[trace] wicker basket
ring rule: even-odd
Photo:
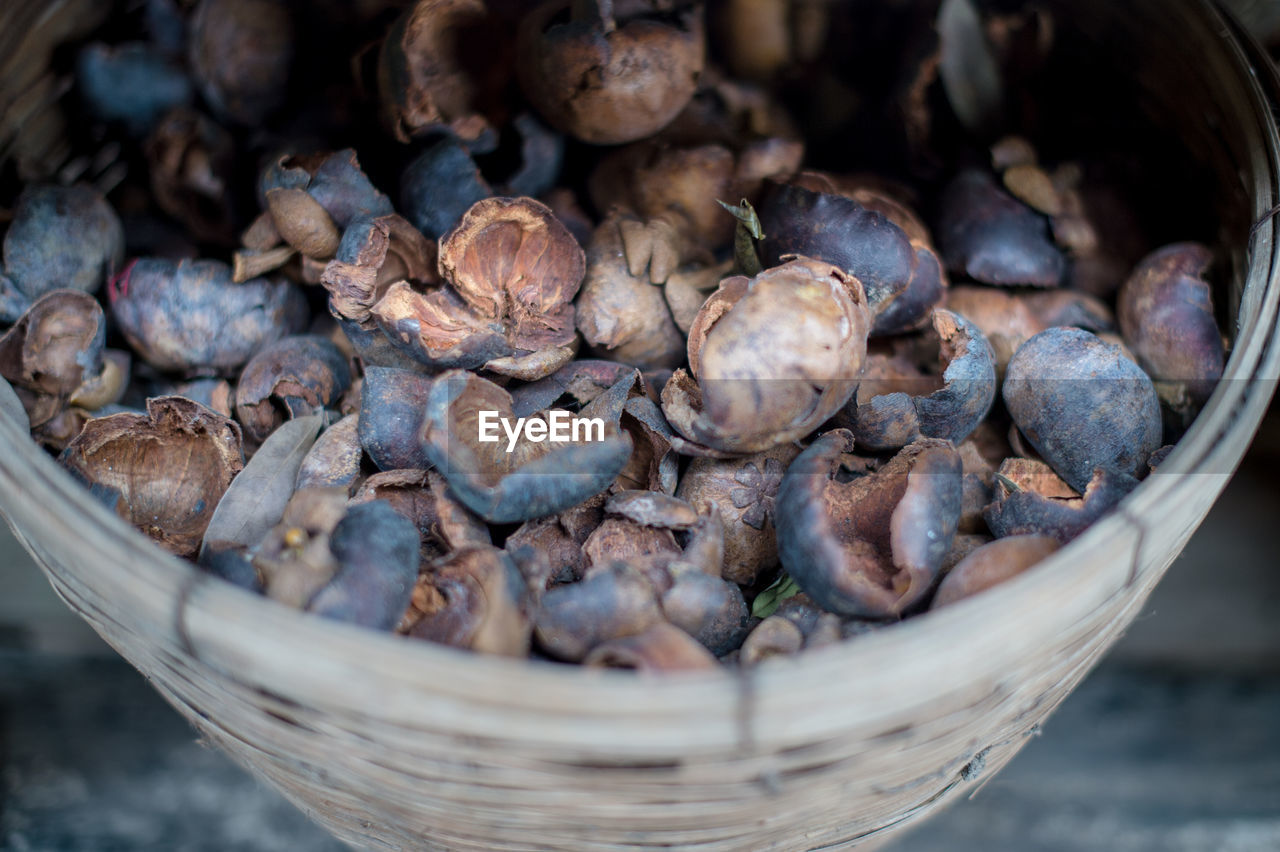
[[[1150,83],[1151,109],[1163,113],[1180,140],[1217,167],[1222,254],[1231,260],[1227,303],[1234,345],[1225,382],[1160,474],[1151,478],[1114,513],[1034,571],[967,602],[845,644],[752,670],[656,679],[484,657],[340,625],[295,612],[205,576],[162,552],[91,499],[7,416],[0,413],[0,508],[60,595],[207,737],[342,839],[367,848],[530,850],[681,848],[712,850],[840,848],[879,839],[976,788],[1009,760],[1123,631],[1219,493],[1242,456],[1270,400],[1280,365],[1273,334],[1279,294],[1273,208],[1279,200],[1280,150],[1266,95],[1275,91],[1269,67],[1209,5],[1148,0],[1123,3],[1061,1],[1063,17],[1103,51],[1121,52]],[[46,133],[59,122],[38,94],[58,90],[58,80],[14,71],[11,61],[0,80],[1,140],[29,174],[49,165],[56,146],[12,140],[15,127]],[[85,3],[3,4],[0,14],[0,56],[41,57],[96,5]]]

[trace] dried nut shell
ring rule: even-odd
[[[373,310],[392,285],[407,279],[425,284],[435,283],[438,279],[436,246],[400,216],[391,214],[357,221],[344,232],[333,259],[325,266],[320,282],[330,294],[330,310],[334,317],[355,322],[365,329],[375,329]]]
[[[432,379],[414,372],[387,367],[367,367],[362,385],[360,414],[357,427],[361,447],[380,470],[423,469],[430,467],[430,462],[421,444],[420,436],[425,408],[432,385]]]
[[[246,365],[237,384],[235,412],[248,440],[262,442],[285,420],[317,413],[335,404],[350,385],[351,375],[347,361],[333,344],[325,338],[311,335],[285,337],[264,347]]]
[[[783,566],[805,593],[824,609],[837,614],[877,618],[898,616],[923,598],[933,586],[956,532],[962,505],[962,468],[959,456],[945,441],[923,440],[909,446],[878,471],[844,483],[835,478],[844,454],[853,450],[853,435],[838,429],[817,439],[788,469],[777,498],[779,550]]]
[[[307,609],[320,616],[380,630],[390,630],[394,628],[409,605],[419,562],[417,529],[382,500],[368,503],[350,506],[330,537],[329,546],[339,566],[333,578],[308,604]]]
[[[1209,248],[1197,243],[1180,243],[1164,247],[1143,260],[1122,287],[1118,299],[1118,313],[1122,334],[1142,366],[1158,382],[1184,385],[1192,405],[1197,409],[1207,401],[1223,372],[1225,358],[1221,334],[1215,321],[1210,288],[1204,276],[1213,258]]]
[[[491,523],[517,522],[560,512],[609,487],[631,455],[631,440],[617,427],[622,410],[638,376],[626,377],[579,412],[578,418],[589,426],[565,443],[546,440],[552,428],[551,415],[532,415],[527,422],[548,423],[540,439],[524,432],[514,413],[510,394],[492,382],[461,370],[442,373],[431,385],[421,432],[421,446],[428,459],[443,473],[451,489],[463,504]],[[512,444],[501,423],[505,422],[522,433]],[[490,422],[483,433],[482,411]]]
[[[761,453],[737,459],[724,460],[705,458],[693,459],[680,481],[676,495],[694,505],[715,504],[724,520],[724,543],[723,578],[749,587],[766,572],[776,566],[778,561],[775,524],[775,499],[787,466],[799,455],[800,449],[792,442]]]
[[[289,4],[278,0],[201,0],[191,15],[188,57],[193,75],[205,100],[217,112],[234,121],[248,125],[262,125],[281,103],[286,93],[290,67],[293,56],[293,29]]]
[[[384,123],[401,143],[445,128],[465,141],[484,140],[494,132],[488,120],[477,111],[477,103],[485,94],[481,84],[489,81],[477,79],[464,63],[470,51],[481,49],[493,64],[491,71],[501,84],[504,50],[494,50],[484,0],[419,0],[408,7],[389,29],[378,58],[378,83]]]
[[[615,668],[654,672],[705,670],[718,667],[718,661],[700,644],[683,631],[669,624],[658,623],[639,634],[611,640],[597,646],[583,659],[583,664],[589,667]]]
[[[672,530],[688,530],[698,523],[698,514],[694,507],[682,499],[660,493],[644,490],[619,491],[610,496],[604,506],[607,514],[616,515],[643,526]]]
[[[201,241],[213,241],[230,245],[235,241],[235,219],[229,190],[234,173],[236,152],[234,139],[229,131],[199,112],[186,107],[177,107],[164,114],[146,141],[145,152],[150,169],[150,185],[158,206],[185,226],[190,233],[199,235]]]
[[[122,225],[114,210],[95,190],[82,186],[31,185],[19,197],[3,242],[3,273],[0,283],[8,282],[0,299],[0,323],[13,323],[41,295],[55,289],[70,289],[93,293],[120,268],[124,254],[124,237]]]
[[[629,270],[623,248],[621,226],[623,219],[616,213],[609,215],[595,231],[587,251],[585,277],[576,304],[576,323],[585,341],[602,356],[644,369],[676,366],[684,359],[685,340],[674,321],[665,301],[662,288],[653,286],[647,276],[633,275]]]
[[[262,579],[266,596],[288,606],[303,609],[331,581],[339,569],[338,558],[330,548],[331,535],[346,513],[347,493],[345,488],[309,488],[296,491],[289,500],[280,521],[253,550],[252,557],[255,568]]]
[[[621,563],[616,563],[579,582],[550,589],[543,596],[534,618],[536,636],[541,647],[555,657],[569,661],[580,661],[593,649],[609,640],[635,635],[662,621],[661,609],[652,584],[637,569]]]
[[[598,495],[562,513],[526,522],[506,539],[505,549],[514,556],[523,551],[532,551],[544,556],[546,561],[544,582],[532,591],[545,590],[559,584],[575,582],[584,576],[587,565],[583,546],[589,536],[603,519],[604,495]]]
[[[982,331],[963,317],[944,309],[933,312],[933,327],[940,342],[943,387],[928,393],[928,380],[909,384],[906,392],[894,389],[897,382],[882,382],[868,376],[860,385],[853,405],[855,409],[855,437],[860,447],[877,451],[897,449],[922,437],[946,439],[958,445],[974,431],[990,410],[996,394],[996,371],[994,357]],[[910,384],[913,384],[924,393],[913,393]]]
[[[942,195],[937,232],[939,244],[948,269],[983,283],[1010,286],[1056,287],[1060,284],[1066,268],[1065,258],[1050,239],[1046,219],[996,186],[993,178],[985,172],[970,170],[962,173],[952,181]]]
[[[286,242],[300,252],[312,258],[325,259],[333,256],[339,246],[340,234],[332,219],[320,204],[306,191],[296,188],[273,188],[266,193],[267,207],[273,219],[277,231]]]
[[[613,487],[619,489],[645,488],[669,494],[675,493],[678,481],[679,458],[673,448],[673,443],[676,438],[659,407],[649,397],[633,397],[627,401],[620,425],[631,437],[633,444],[632,454]]]
[[[589,565],[588,576],[592,568],[607,567],[619,561],[634,565],[640,565],[652,561],[662,565],[679,557],[682,551],[672,532],[667,529],[657,529],[623,518],[607,518],[593,531],[583,544],[582,549]]]
[[[296,484],[297,489],[316,488],[339,488],[350,489],[359,479],[363,453],[358,434],[358,415],[352,414],[344,417],[323,432],[303,459],[299,469]]]
[[[873,334],[890,334],[916,327],[943,296],[946,281],[940,264],[931,247],[912,236],[892,219],[897,218],[908,228],[912,227],[907,217],[895,216],[888,200],[880,195],[865,198],[867,206],[843,195],[813,190],[794,184],[775,184],[767,190],[759,213],[765,236],[760,244],[761,258],[767,267],[779,264],[785,256],[799,255],[829,262],[859,281],[865,290],[867,303],[876,318]],[[901,307],[894,306],[899,299],[906,300]]]
[[[743,453],[758,452],[804,437],[839,410],[854,393],[865,357],[870,315],[859,283],[831,264],[799,259],[760,273],[744,288],[742,279],[726,279],[719,292],[742,293],[727,310],[713,295],[702,311],[714,319],[696,321],[689,339],[689,358],[697,383],[683,370],[677,371],[663,390],[663,409],[673,428],[688,440],[720,452]]]
[[[415,470],[395,470],[374,474],[364,481],[350,502],[351,506],[378,500],[385,502],[415,525],[419,532],[423,558],[429,560],[468,546],[488,546],[491,542],[489,529],[482,521],[455,501],[447,492],[445,480],[435,471]]]
[[[683,630],[717,656],[722,656],[739,647],[745,638],[751,625],[750,612],[740,589],[734,584],[708,574],[693,566],[677,564],[670,569],[675,582],[661,595],[661,605],[665,618],[673,625]]]
[[[79,386],[69,399],[70,404],[87,411],[94,411],[119,402],[128,388],[132,359],[129,353],[121,350],[105,349],[103,353],[103,368],[99,374],[88,379]]]
[[[1087,331],[1054,327],[1032,338],[1015,353],[1007,371],[1002,398],[1019,430],[1050,466],[1073,488],[1083,493],[1098,467],[1134,478],[1142,474],[1149,456],[1162,445],[1160,404],[1150,378],[1115,346],[1106,343]]]
[[[1030,534],[1050,536],[1065,544],[1080,534],[1095,521],[1115,507],[1138,484],[1136,479],[1119,472],[1097,468],[1081,496],[1055,497],[1029,490],[1016,490],[1010,487],[1012,480],[996,478],[995,501],[984,510],[984,518],[992,533],[998,538]]]
[[[1077,290],[1056,289],[1020,294],[1018,298],[1035,317],[1042,329],[1063,326],[1080,328],[1098,335],[1116,330],[1115,316],[1107,305],[1097,297]]]
[[[489,198],[474,204],[440,243],[439,272],[450,286],[422,294],[396,283],[372,309],[372,314],[391,342],[422,363],[435,367],[485,368],[531,381],[550,374],[572,358],[575,339],[573,300],[585,274],[585,256],[576,241],[543,204],[528,198]]]
[[[1024,342],[1049,326],[1043,324],[1032,310],[1026,298],[1001,289],[981,286],[962,285],[951,287],[946,294],[945,307],[974,324],[983,334],[992,349],[998,376],[1002,377],[1013,354]],[[1067,291],[1046,291],[1051,294]]]
[[[1021,535],[1001,539],[976,549],[957,564],[943,579],[931,604],[931,609],[937,609],[983,591],[1022,573],[1060,548],[1060,541],[1050,537],[1037,535]]]
[[[620,144],[651,136],[672,121],[693,96],[706,57],[701,4],[681,3],[662,16],[639,16],[615,22],[610,20],[556,22],[570,4],[567,0],[551,0],[532,11],[521,24],[517,44],[518,79],[528,100],[551,125],[589,144]]]
[[[230,266],[214,260],[174,261],[148,257],[129,263],[107,286],[112,313],[133,350],[152,367],[179,372],[212,371],[223,375],[234,372],[264,345],[303,328],[308,314],[305,297],[293,284],[258,278],[241,284],[232,283]]]
[[[436,240],[452,229],[469,208],[481,200],[494,194],[465,147],[454,138],[445,138],[428,147],[407,166],[401,176],[400,205],[406,218],[426,236]]]
[[[176,555],[194,555],[223,493],[244,464],[239,426],[195,402],[178,397],[163,397],[147,400],[147,414],[120,413],[89,421],[60,457],[61,464],[80,480],[101,492],[113,493],[116,513]]]
[[[731,243],[735,222],[717,203],[717,199],[740,199],[746,191],[737,185],[737,163],[733,152],[723,145],[711,144],[682,146],[651,140],[624,147],[603,157],[589,178],[588,189],[595,208],[602,211],[616,209],[630,215],[623,220],[630,233],[623,233],[630,271],[639,277],[649,268],[648,279],[656,283],[666,281],[670,273],[685,262],[710,260],[710,252]],[[644,239],[654,242],[646,248]]]
[[[0,373],[12,386],[27,413],[32,429],[44,425],[64,411],[73,395],[87,384],[102,379],[104,372],[105,323],[102,309],[91,295],[75,290],[53,290],[41,296],[0,339]]]
[[[756,665],[769,658],[791,656],[803,649],[805,642],[804,635],[794,622],[780,615],[775,614],[768,617],[753,628],[742,644],[739,655],[739,662],[746,667]]]
[[[424,614],[410,630],[411,636],[484,653],[520,657],[528,656],[532,632],[524,580],[509,556],[501,550],[490,547],[472,547],[459,551],[431,564],[422,580],[432,584],[441,598],[434,611]]]

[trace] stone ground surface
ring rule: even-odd
[[[1273,852],[1280,849],[1280,580],[1274,539],[1280,502],[1280,421],[1274,416],[1206,523],[1152,597],[1145,613],[1099,668],[1046,723],[1042,734],[971,800],[960,802],[885,847],[888,852],[962,852],[979,849],[1018,852]],[[197,744],[194,731],[53,596],[42,576],[5,534],[0,542],[0,850],[19,852],[227,852],[326,852],[342,848],[279,796],[215,751]]]

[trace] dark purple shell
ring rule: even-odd
[[[1223,372],[1225,359],[1222,338],[1215,319],[1209,285],[1203,278],[1213,256],[1206,246],[1196,243],[1181,243],[1164,247],[1143,260],[1122,287],[1118,299],[1118,317],[1124,338],[1142,365],[1156,380],[1184,383],[1193,402],[1202,406],[1212,392]]]
[[[1081,498],[1061,499],[1045,496],[1032,491],[1014,491],[995,501],[984,509],[983,517],[992,534],[999,538],[1028,534],[1038,534],[1052,537],[1063,543],[1069,542],[1120,502],[1139,483],[1130,476],[1098,468]],[[997,490],[1008,492],[1003,487]]]
[[[949,269],[984,283],[1009,286],[1057,287],[1061,281],[1067,265],[1063,254],[1050,240],[1048,223],[1045,218],[998,187],[993,177],[982,171],[970,170],[962,173],[949,184],[941,198],[937,234],[939,247]]]
[[[438,239],[455,225],[473,204],[492,195],[492,191],[466,149],[453,138],[440,141],[426,149],[406,167],[401,177],[400,204],[406,218],[429,238]]]
[[[824,261],[840,268],[862,282],[872,313],[878,314],[906,291],[918,261],[906,233],[886,217],[843,196],[817,192],[791,184],[773,184],[760,208],[759,217],[765,235],[759,245],[765,268],[779,265],[783,255],[798,255]]]
[[[419,436],[432,379],[415,372],[386,367],[366,367],[361,391],[361,407],[358,423],[360,443],[366,453],[381,470],[424,469],[430,467],[430,462],[422,447]]]
[[[375,629],[390,630],[394,628],[408,607],[418,573],[419,553],[419,536],[416,527],[383,500],[350,506],[333,532],[330,541],[330,549],[340,566],[335,576],[308,604],[308,610],[322,616]]]
[[[1135,477],[1141,476],[1150,455],[1162,445],[1162,427],[1159,400],[1150,378],[1116,346],[1105,342],[1089,332],[1073,328],[1053,328],[1034,336],[1020,347],[1010,361],[1003,389],[1004,402],[1020,431],[1043,458],[1073,489],[1083,493],[1098,468]]]

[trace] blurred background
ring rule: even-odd
[[[1277,557],[1280,507],[1280,407],[1272,411],[1233,481],[1124,639],[1053,715],[1013,763],[965,800],[882,848],[891,852],[935,852],[976,849],[1027,852],[1262,852],[1280,849],[1280,561]],[[45,578],[0,524],[0,850],[66,852],[161,850],[168,852],[335,850],[341,846],[275,793],[211,748],[125,663],[55,597]],[[1274,49],[1280,45],[1280,1],[1232,0],[1226,3]]]

